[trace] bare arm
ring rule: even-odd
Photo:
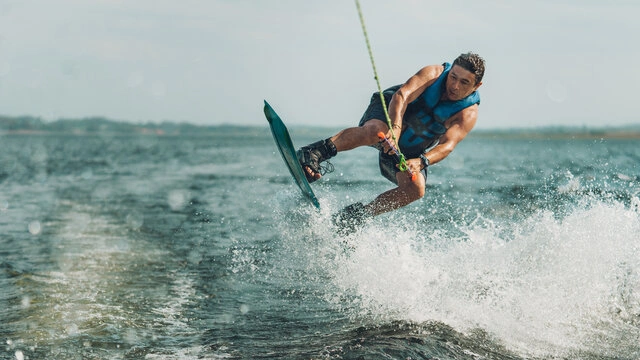
[[[478,111],[478,105],[476,104],[463,110],[451,119],[451,123],[447,131],[441,138],[439,144],[429,151],[426,155],[432,165],[446,158],[454,149],[468,134],[476,124]]]
[[[448,121],[448,129],[444,135],[440,138],[440,143],[425,154],[429,160],[430,164],[434,164],[446,158],[454,149],[468,134],[476,124],[478,112],[478,106],[477,104],[462,110]],[[407,160],[407,162],[411,170],[415,172],[422,170],[422,162],[420,158]]]
[[[418,98],[425,90],[429,86],[441,75],[444,70],[443,65],[430,65],[423,68],[405,82],[393,96],[389,105],[389,114],[392,124],[392,130],[398,140],[402,127],[402,119],[409,103]]]

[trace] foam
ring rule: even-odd
[[[638,236],[640,232],[640,216],[637,206],[628,207],[620,203],[589,199],[560,219],[551,211],[541,211],[518,223],[511,224],[506,239],[504,229],[487,226],[490,221],[478,221],[460,230],[466,235],[461,238],[443,238],[438,229],[393,229],[376,222],[349,240],[354,248],[346,253],[336,252],[334,257],[321,256],[308,266],[321,266],[328,271],[332,283],[326,289],[349,295],[354,305],[351,316],[367,316],[375,320],[401,320],[415,322],[440,321],[465,332],[480,328],[492,334],[511,349],[532,356],[559,356],[580,352],[627,357],[638,354],[637,340],[640,336],[640,296],[635,289],[640,289],[640,262]],[[325,252],[334,247],[335,239],[327,237]],[[344,301],[344,297],[328,295],[328,301]]]

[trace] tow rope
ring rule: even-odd
[[[391,120],[388,111],[386,103],[380,83],[373,55],[362,12],[359,0],[355,0],[356,5],[362,29],[365,39],[368,52],[373,70],[374,76],[378,89],[383,109],[386,119],[388,127],[391,131],[393,142],[397,144],[397,140],[393,131]],[[381,141],[385,141],[396,154],[397,155],[398,167],[403,172],[408,170],[405,157],[401,152],[399,148],[394,146],[384,134],[380,133],[378,135]],[[412,174],[412,180],[414,175]]]

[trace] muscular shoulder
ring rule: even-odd
[[[400,94],[409,101],[412,101],[416,98],[428,87],[435,82],[444,70],[444,66],[440,65],[428,65],[419,70],[419,71],[408,79],[399,90]]]
[[[416,74],[411,77],[405,84],[413,88],[419,87],[423,88],[427,87],[437,80],[444,70],[444,66],[440,65],[428,65],[419,70]]]
[[[414,76],[419,78],[424,81],[434,81],[443,73],[444,69],[444,65],[428,65],[419,70]]]

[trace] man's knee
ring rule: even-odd
[[[386,133],[389,129],[387,124],[384,121],[377,119],[368,120],[363,126],[363,129],[365,129],[367,138],[369,138],[375,143],[379,142],[378,133],[381,132]]]
[[[425,194],[425,189],[424,185],[415,184],[415,185],[411,187],[411,190],[410,190],[413,195],[414,199],[414,201],[423,198]]]
[[[407,196],[412,202],[420,199],[424,197],[425,193],[425,184],[424,177],[420,174],[418,174],[418,178],[414,181],[407,179],[403,179],[405,181],[400,181],[402,179],[398,179],[399,181],[399,186]],[[407,173],[398,173],[398,176],[407,176]]]

